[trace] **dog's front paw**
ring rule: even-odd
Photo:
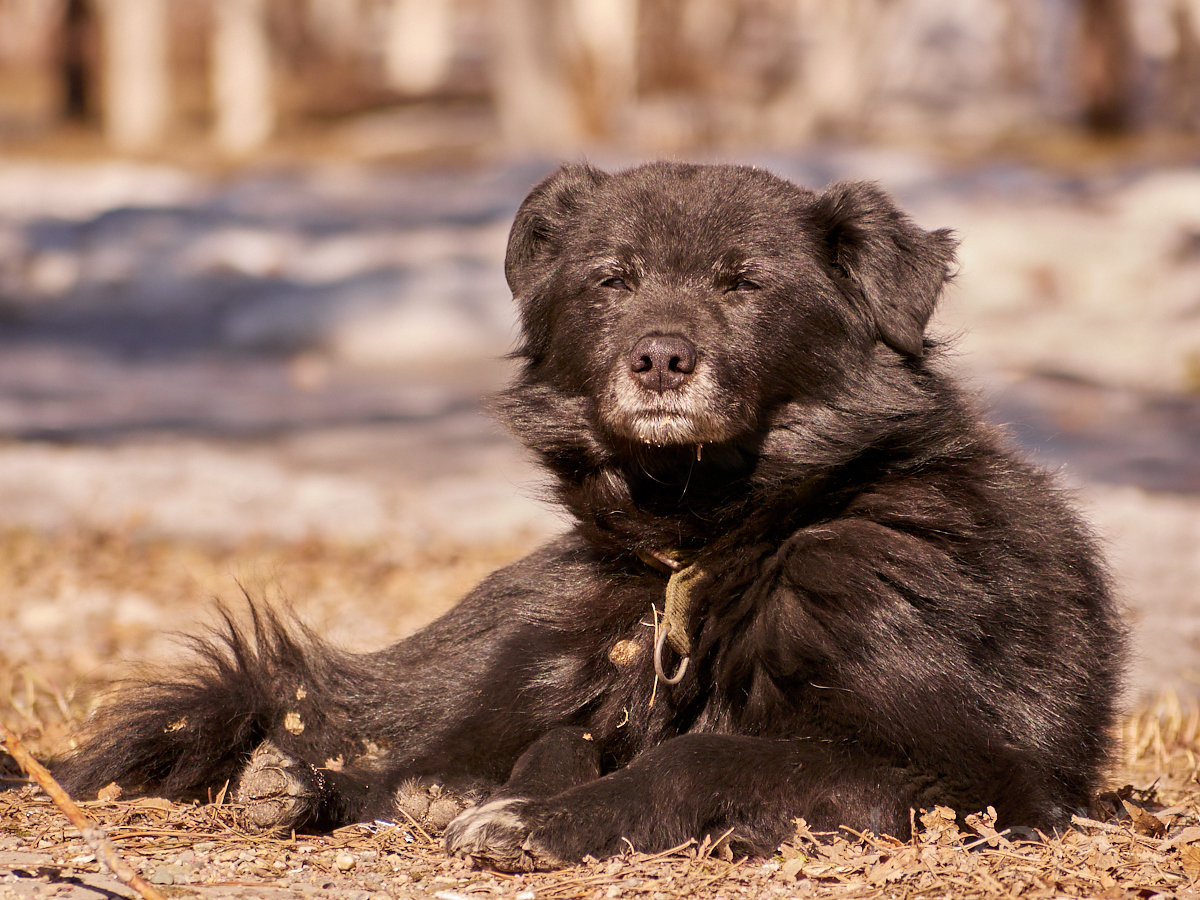
[[[521,872],[561,867],[567,864],[543,847],[530,833],[536,826],[535,801],[518,798],[501,798],[467,809],[448,825],[445,834],[446,850],[452,855],[464,858],[473,864],[490,867],[507,872]]]
[[[285,754],[269,740],[256,748],[240,777],[235,793],[235,801],[245,806],[245,821],[250,827],[261,830],[292,827],[310,818],[316,807],[319,796],[319,783],[310,766]]]

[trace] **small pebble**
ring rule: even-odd
[[[347,853],[339,853],[335,860],[335,866],[341,871],[349,871],[355,868],[357,860],[353,854]]]
[[[188,873],[183,867],[169,864],[159,866],[152,870],[148,878],[151,884],[171,885],[186,883]]]

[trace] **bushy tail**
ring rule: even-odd
[[[344,698],[356,692],[344,689],[368,678],[358,658],[330,647],[305,626],[270,609],[259,609],[251,602],[249,626],[239,627],[226,607],[218,609],[223,623],[208,635],[188,639],[197,656],[179,668],[130,683],[92,717],[83,744],[55,768],[55,775],[74,796],[87,799],[112,781],[128,789],[180,799],[203,796],[235,778],[253,750],[268,736],[297,757],[320,761],[340,753],[353,754],[362,737],[353,734]]]

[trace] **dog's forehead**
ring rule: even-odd
[[[789,250],[803,239],[802,212],[812,198],[812,192],[763,171],[745,166],[647,166],[610,177],[594,195],[585,216],[584,229],[596,248],[638,247],[639,255],[660,258],[698,255],[710,257],[727,255],[731,250],[774,255]]]

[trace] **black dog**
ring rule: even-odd
[[[741,852],[771,852],[800,815],[814,827],[909,834],[910,810],[943,803],[965,814],[994,805],[1001,824],[1056,828],[1088,801],[1106,764],[1120,683],[1123,631],[1091,538],[1045,475],[1015,458],[941,372],[924,330],[953,264],[953,237],[916,228],[877,187],[846,183],[816,194],[755,168],[655,164],[612,175],[584,166],[566,167],[536,187],[520,208],[510,239],[505,272],[521,308],[523,372],[499,401],[500,414],[556,477],[559,496],[578,522],[569,534],[488,579],[451,612],[408,640],[372,655],[347,655],[267,613],[200,646],[199,663],[125,693],[61,773],[74,792],[89,793],[111,781],[175,796],[196,795],[234,778],[251,820],[261,826],[330,826],[377,817],[421,816],[463,791],[482,801],[448,825],[447,849],[505,869],[551,866],[632,846],[652,852],[695,837],[726,835]]]

